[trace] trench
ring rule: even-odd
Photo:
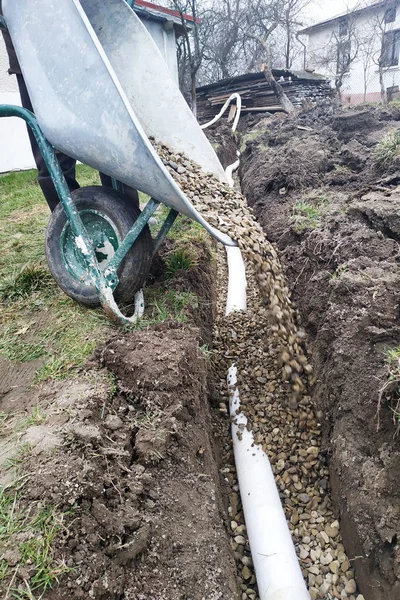
[[[354,600],[359,597],[354,570],[344,548],[340,527],[332,501],[329,480],[329,467],[326,453],[322,448],[322,412],[316,408],[311,398],[312,369],[307,357],[307,343],[290,299],[290,295],[278,256],[249,209],[244,198],[235,190],[228,191],[212,181],[194,165],[185,164],[188,172],[183,179],[174,173],[174,168],[183,158],[164,147],[158,147],[157,151],[188,196],[209,222],[238,240],[245,258],[248,278],[248,310],[247,314],[233,313],[228,319],[220,309],[214,332],[214,343],[219,349],[219,372],[221,389],[229,366],[235,361],[238,368],[240,393],[244,413],[254,434],[255,442],[268,454],[300,562],[301,568],[312,598],[338,598]],[[244,535],[234,535],[238,522],[232,520],[232,545],[237,561],[243,556],[246,540]],[[252,572],[246,567],[240,582],[242,599],[253,598],[255,590],[246,584],[246,576]],[[219,305],[225,294],[219,293]]]
[[[78,508],[69,521],[65,539],[56,552],[59,559],[67,554],[67,571],[60,580],[60,586],[43,597],[50,599],[93,597],[100,600],[211,598],[257,600],[257,590],[232,453],[227,405],[226,372],[234,360],[239,366],[242,405],[254,433],[256,441],[269,456],[302,570],[312,598],[361,600],[353,564],[355,554],[346,554],[338,518],[339,499],[333,504],[330,483],[330,447],[323,442],[325,412],[312,400],[312,380],[307,357],[310,353],[290,301],[279,259],[241,198],[225,189],[215,205],[209,191],[210,181],[189,164],[186,179],[192,187],[188,192],[211,222],[219,216],[253,246],[246,256],[249,281],[247,314],[225,317],[226,285],[226,259],[219,252],[216,272],[210,269],[212,251],[203,256],[194,269],[178,277],[177,286],[185,292],[194,288],[199,300],[190,323],[165,322],[141,331],[115,335],[100,351],[81,379],[41,390],[35,400],[49,414],[50,437],[60,425],[58,408],[65,401],[74,421],[68,424],[68,443],[49,454],[41,448],[27,464],[34,477],[25,490],[26,501],[41,499],[58,506]],[[262,274],[272,272],[272,284],[278,283],[275,323],[259,292],[269,286]],[[261,246],[269,258],[270,271],[256,265]],[[290,346],[292,354],[283,352],[279,331],[285,331],[284,341]],[[179,164],[179,157],[167,156],[164,148],[164,161]],[[110,390],[109,373],[117,379],[117,387]],[[238,218],[237,210],[244,210],[245,220]],[[211,349],[214,359],[211,367],[209,356]]]
[[[340,567],[342,559],[355,579],[347,589],[326,589],[325,584],[310,587],[315,597],[351,597],[378,600],[397,597],[399,592],[398,543],[399,522],[395,512],[399,496],[390,482],[397,471],[398,439],[392,414],[396,404],[388,395],[377,410],[381,390],[388,378],[387,352],[398,345],[398,283],[397,225],[399,205],[398,190],[383,187],[380,182],[397,178],[397,165],[393,164],[388,176],[381,173],[374,166],[374,153],[378,144],[398,126],[398,116],[394,109],[371,108],[363,131],[358,131],[356,125],[364,114],[357,110],[342,111],[328,105],[325,117],[321,118],[321,108],[301,112],[292,118],[283,119],[245,120],[241,134],[249,140],[243,149],[240,177],[242,186],[267,236],[275,243],[302,323],[308,334],[308,355],[313,359],[315,381],[309,391],[321,427],[318,440],[326,468],[327,497],[341,537],[336,539]],[[307,168],[312,170],[309,181],[302,186],[294,186],[291,171]],[[313,551],[314,562],[324,580],[330,570]],[[282,166],[285,178],[279,190],[272,185],[274,173]],[[303,569],[305,554],[294,527],[293,535]],[[302,215],[303,204],[309,209],[316,209],[316,221]],[[358,164],[358,178],[347,165],[350,159]],[[304,123],[311,128],[306,134],[298,131]],[[297,161],[283,163],[296,151]],[[380,113],[391,114],[388,122]],[[306,154],[303,162],[298,149]]]

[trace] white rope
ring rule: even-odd
[[[218,115],[215,116],[212,120],[205,124],[201,126],[202,130],[207,128],[218,121],[222,116],[232,101],[236,99],[236,112],[235,117],[232,128],[232,132],[236,131],[237,126],[241,115],[242,105],[242,101],[241,97],[238,93],[234,93],[226,101]],[[240,164],[240,153],[241,152],[237,151],[237,155],[238,159],[232,164],[227,167],[225,171],[230,187],[234,187],[233,173],[239,168]]]
[[[226,101],[218,115],[215,116],[212,120],[205,124],[201,125],[201,129],[205,129],[218,121],[222,116],[225,112],[228,107],[233,100],[236,100],[236,113],[232,128],[232,131],[236,131],[237,126],[241,115],[242,105],[242,101],[241,97],[238,93],[234,93]]]

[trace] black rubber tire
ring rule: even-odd
[[[72,276],[65,263],[60,241],[64,230],[67,225],[67,217],[60,202],[51,215],[46,234],[46,255],[50,271],[58,286],[69,296],[80,303],[91,306],[96,306],[100,304],[98,292],[95,287],[86,285]],[[86,210],[95,210],[106,218],[118,235],[119,240],[123,240],[140,214],[140,210],[132,201],[114,190],[98,186],[91,186],[78,189],[71,194],[73,201],[79,212]],[[118,269],[119,283],[114,293],[115,299],[119,302],[127,303],[132,301],[136,292],[142,287],[148,275],[152,261],[153,245],[149,228],[147,224]]]

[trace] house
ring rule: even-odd
[[[178,83],[178,69],[176,47],[176,40],[183,32],[181,18],[178,12],[145,0],[136,0],[133,8],[152,36],[171,71]],[[35,167],[24,122],[20,119],[14,118],[0,118],[0,173],[12,170],[21,170]],[[8,76],[8,59],[3,40],[0,34],[0,104],[15,104],[20,105],[20,99],[15,76]],[[193,21],[193,17],[185,14],[185,20],[189,22]]]
[[[399,96],[400,76],[400,0],[387,0],[373,3],[369,5],[318,23],[301,31],[300,34],[308,37],[305,66],[310,71],[314,70],[328,77],[344,103],[357,104],[364,102],[378,102],[385,98],[389,100]]]
[[[242,100],[242,114],[259,114],[267,112],[278,112],[283,111],[279,99],[262,72],[257,72],[234,77],[197,88],[197,113],[200,123],[204,123],[215,117],[231,94],[240,93]],[[289,98],[296,107],[300,107],[305,101],[316,102],[325,98],[332,93],[329,80],[322,76],[304,71],[299,71],[283,69],[272,69],[273,76],[280,84]]]

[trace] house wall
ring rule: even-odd
[[[36,167],[33,158],[25,125],[21,119],[15,118],[0,118],[0,173],[16,170],[23,170]],[[161,22],[144,19],[144,24],[152,36],[171,71],[178,82],[178,70],[175,31],[173,27],[166,30]],[[8,104],[21,105],[15,74],[10,76],[8,72],[8,58],[2,37],[0,34],[0,104]],[[132,57],[133,64],[137,57]]]
[[[15,118],[0,118],[0,172],[3,172],[18,169],[27,169],[35,166],[29,142],[27,131],[24,123],[21,119]],[[0,104],[8,104],[21,105],[15,74],[11,76],[7,72],[9,67],[8,58],[2,36],[0,36]]]
[[[153,38],[157,45],[161,53],[176,81],[178,84],[178,67],[176,45],[176,41],[175,30],[173,26],[168,29],[165,28],[162,23],[149,20],[141,20]]]
[[[380,56],[383,32],[376,26],[377,16],[381,21],[383,17],[383,10],[366,11],[354,17],[354,25],[356,32],[356,37],[361,40],[363,49],[359,51],[357,58],[352,62],[349,73],[345,75],[342,87],[342,101],[351,104],[358,104],[362,102],[379,102],[381,98],[381,92],[378,67],[375,60]],[[329,61],[325,60],[335,54],[329,48],[333,49],[334,43],[332,39],[333,33],[338,31],[338,22],[333,22],[316,29],[309,34],[307,53],[307,63],[309,67],[314,68],[320,73],[330,78],[333,88],[336,70],[336,60]],[[400,86],[400,66],[386,68],[383,76],[385,89],[398,85]],[[384,25],[386,33],[400,28],[400,6],[397,6],[396,22]]]

